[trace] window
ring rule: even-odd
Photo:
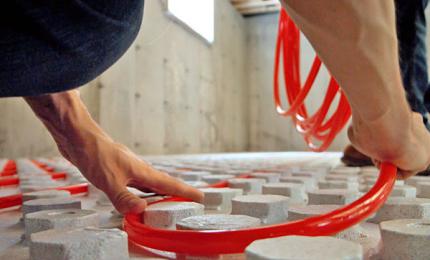
[[[211,44],[214,40],[214,0],[168,0],[168,10],[170,14],[174,16],[192,30],[203,38]]]

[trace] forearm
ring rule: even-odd
[[[400,72],[394,1],[376,0],[282,0],[288,13],[309,40],[328,69],[338,82],[349,100],[352,110],[352,123],[348,131],[349,138],[354,147],[378,162],[391,162],[399,168],[399,176],[406,178],[426,169],[430,163],[430,135],[423,123],[422,116],[412,112],[407,102]]]
[[[398,116],[392,120],[406,120],[410,115],[410,110],[406,100],[402,83],[398,59],[398,49],[395,22],[394,1],[374,0],[340,0],[336,1],[328,0],[309,1],[295,0],[284,0],[284,5],[290,15],[310,41],[330,71],[334,75],[346,94],[351,104],[354,113],[362,119],[368,121],[372,121],[381,117],[390,112]]]
[[[166,174],[154,169],[123,145],[114,142],[92,119],[85,106],[80,99],[77,91],[66,92],[35,97],[26,97],[25,99],[50,132],[55,140],[61,153],[80,170],[87,179],[96,187],[104,191],[115,206],[117,210],[124,214],[128,212],[141,213],[147,205],[146,201],[131,193],[127,190],[127,186],[133,187],[145,191],[151,190],[164,194],[174,195],[189,198],[196,201],[202,201],[203,193]]]
[[[87,154],[94,151],[97,147],[97,140],[110,138],[98,127],[96,122],[92,119],[85,106],[81,100],[77,91],[69,91],[65,92],[34,97],[26,97],[25,99],[34,112],[47,128],[53,137],[65,157],[73,163],[76,160],[75,155]],[[69,149],[61,149],[64,145]]]

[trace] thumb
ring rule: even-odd
[[[131,213],[135,213],[137,214],[143,212],[147,205],[147,201],[130,192],[124,187],[118,187],[108,194],[108,196],[118,212],[122,214]]]
[[[362,147],[364,147],[361,143],[359,138],[357,138],[356,131],[353,126],[349,126],[347,132],[348,138],[350,141],[353,147],[361,153],[366,154],[364,155],[370,156],[362,150]]]
[[[352,126],[349,126],[347,130],[348,139],[349,139],[352,144],[354,144],[356,142],[355,137],[355,135],[354,130]]]

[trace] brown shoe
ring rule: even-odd
[[[343,156],[340,160],[347,166],[357,167],[364,166],[372,166],[374,165],[370,157],[367,156],[355,149],[352,145],[349,145],[345,148]]]
[[[423,171],[418,173],[417,176],[430,176],[430,166],[425,170]]]

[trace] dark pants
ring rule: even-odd
[[[430,109],[430,94],[428,80],[427,52],[426,43],[426,23],[425,10],[429,0],[396,0],[397,20],[397,28],[399,43],[400,64],[404,86],[407,95],[407,99],[413,111],[421,113],[428,128],[429,128],[427,113]]]
[[[78,87],[87,83],[99,75],[119,59],[131,45],[139,31],[142,20],[144,0],[9,0],[0,2],[0,97],[15,96],[30,96],[63,91]]]

